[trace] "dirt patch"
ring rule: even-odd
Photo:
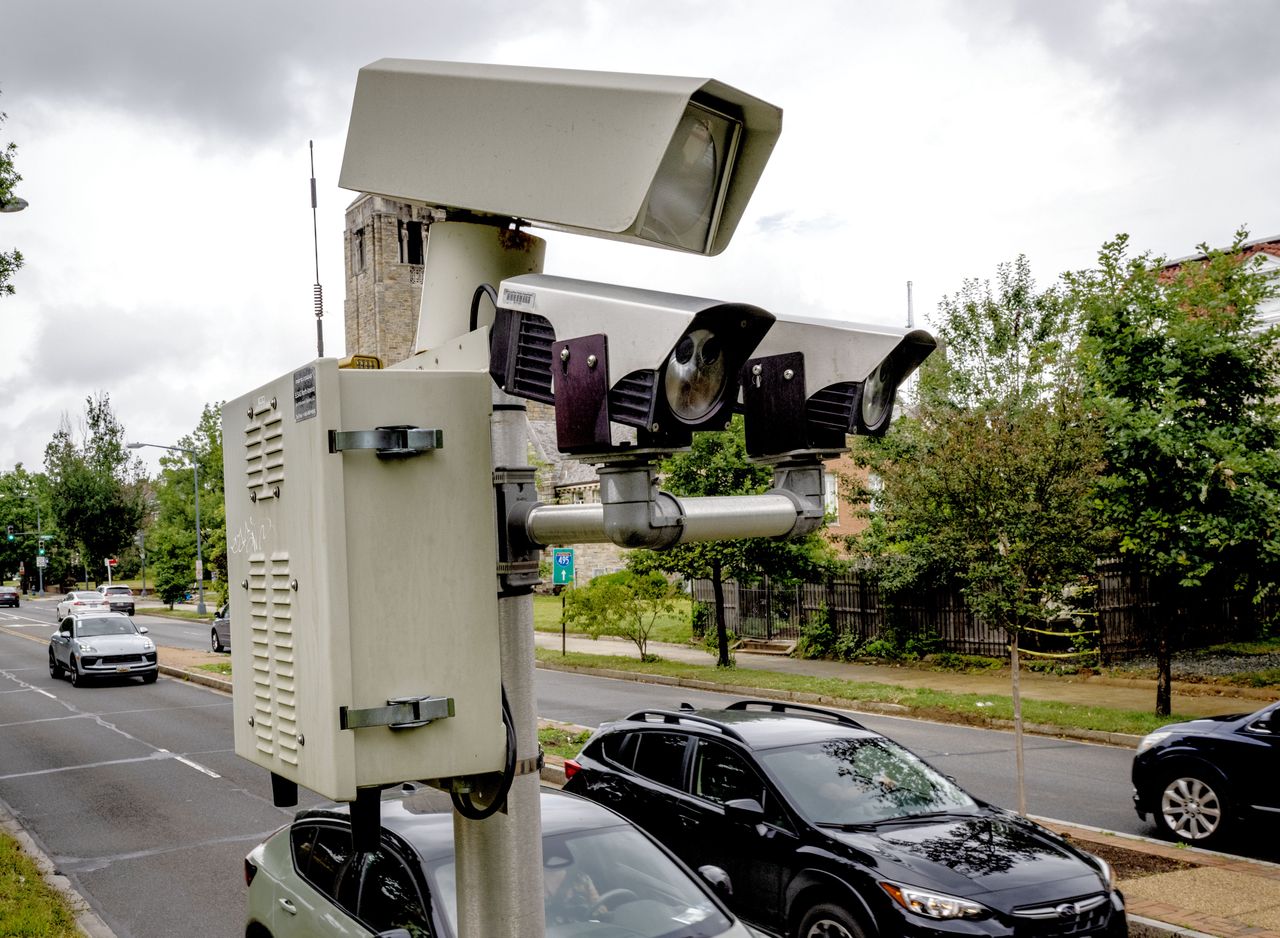
[[[193,670],[204,664],[217,663],[229,664],[230,660],[229,654],[208,651],[158,646],[159,663],[164,666],[173,667],[188,670]]]
[[[1109,843],[1089,842],[1080,844],[1082,848],[1104,859],[1113,867],[1117,880],[1122,881],[1191,868],[1194,864],[1152,853],[1130,849]]]

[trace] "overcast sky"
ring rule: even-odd
[[[706,258],[550,233],[546,272],[714,297],[797,313],[904,325],[907,281],[913,281],[918,322],[967,277],[991,278],[998,264],[1026,253],[1041,284],[1091,263],[1104,239],[1126,231],[1140,249],[1175,258],[1203,243],[1224,244],[1242,224],[1256,236],[1280,234],[1279,3],[1274,0],[1017,0],[837,2],[758,0],[524,0],[405,0],[187,3],[168,0],[6,0],[0,58],[0,144],[14,140],[26,212],[0,216],[0,249],[20,248],[27,258],[12,297],[0,297],[0,468],[43,468],[43,450],[65,412],[77,425],[88,395],[107,391],[130,438],[169,444],[194,428],[203,404],[235,397],[315,357],[308,139],[315,140],[326,353],[343,354],[343,209],[355,195],[336,187],[357,69],[385,56],[700,76],[719,79],[783,108],[783,134],[733,242],[720,257]]]

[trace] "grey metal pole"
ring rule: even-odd
[[[35,498],[37,507],[37,549],[38,551],[36,560],[38,577],[38,595],[44,596],[43,581],[43,567],[40,563],[41,557],[46,556],[41,553],[43,546],[41,518],[39,500]]]
[[[200,616],[206,614],[203,584],[202,543],[199,506],[198,461],[194,450],[183,450],[190,456],[193,466],[193,475],[195,490],[195,525],[196,531],[198,599],[197,612]]]

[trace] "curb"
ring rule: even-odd
[[[18,841],[20,849],[34,861],[45,883],[60,896],[74,916],[76,927],[88,938],[116,938],[115,934],[89,905],[87,901],[72,885],[69,879],[60,873],[52,861],[36,843],[9,809],[7,805],[0,801],[0,829]]]
[[[1208,934],[1168,923],[1158,921],[1129,914],[1127,918],[1128,926],[1128,935],[1132,938],[1168,938],[1168,936],[1178,936],[1178,938],[1216,938]]]

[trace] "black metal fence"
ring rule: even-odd
[[[807,625],[823,614],[837,636],[853,636],[861,643],[893,635],[899,642],[911,636],[928,637],[939,650],[1003,658],[1008,652],[1008,636],[1002,628],[989,625],[969,612],[958,589],[935,589],[890,597],[880,586],[873,570],[855,572],[829,582],[782,586],[768,582],[747,588],[731,581],[725,584],[726,624],[730,631],[741,637],[768,640],[799,641]],[[1086,592],[1086,629],[1098,631],[1087,644],[1096,645],[1103,661],[1125,658],[1146,650],[1155,614],[1170,614],[1153,599],[1150,583],[1118,562],[1109,561],[1098,564],[1091,590]],[[1205,592],[1191,609],[1180,610],[1180,618],[1191,625],[1182,634],[1186,644],[1254,636],[1273,611],[1272,602],[1258,605],[1243,597]],[[692,598],[708,606],[708,622],[713,622],[713,594],[710,580],[693,580]],[[1066,641],[1031,637],[1027,647],[1064,652]]]

